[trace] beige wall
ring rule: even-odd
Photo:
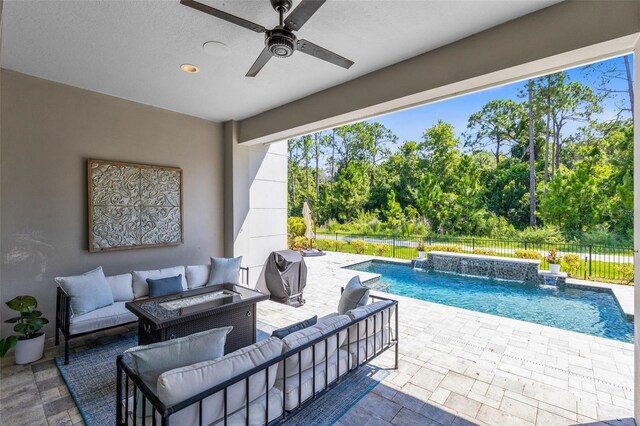
[[[207,263],[210,255],[223,255],[223,195],[224,191],[222,125],[164,110],[8,71],[2,69],[1,82],[1,195],[1,228],[2,280],[0,284],[2,302],[21,294],[31,294],[38,297],[44,314],[53,322],[55,301],[54,276],[81,273],[101,265],[108,275],[134,270],[188,264]],[[184,207],[185,243],[179,246],[103,253],[88,253],[87,248],[87,211],[86,162],[88,158],[104,159],[181,167],[184,172]],[[0,311],[4,319],[8,312],[3,302]]]

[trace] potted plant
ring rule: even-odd
[[[417,249],[419,258],[424,258],[425,256],[425,250],[426,246],[424,242],[418,242],[416,249]]]
[[[43,356],[45,334],[41,330],[49,321],[42,317],[42,313],[37,310],[37,301],[35,297],[26,295],[28,296],[18,296],[5,303],[9,308],[20,313],[20,316],[14,317],[7,320],[4,322],[15,324],[14,330],[19,336],[11,336],[2,342],[2,350],[6,353],[11,347],[15,345],[15,356],[16,364],[27,364],[35,361],[39,359]]]
[[[560,273],[560,266],[561,256],[559,256],[557,251],[555,248],[551,248],[553,249],[550,249],[546,258],[549,264],[549,268],[551,273],[556,274]]]

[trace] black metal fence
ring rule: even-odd
[[[549,269],[546,257],[550,249],[556,249],[561,257],[562,270],[573,277],[583,279],[596,279],[614,282],[629,283],[633,281],[633,247],[622,246],[589,245],[577,243],[560,243],[548,241],[544,242],[506,239],[497,239],[473,237],[451,237],[441,236],[433,237],[421,236],[379,235],[336,232],[338,233],[318,233],[315,245],[324,250],[337,251],[406,259],[418,257],[417,245],[423,243],[426,251],[439,250],[509,257],[531,258],[541,260],[541,269]]]

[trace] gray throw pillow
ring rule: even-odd
[[[242,256],[235,258],[219,258],[211,257],[211,270],[209,280],[207,284],[208,285],[226,284],[225,283],[238,285],[239,281],[240,269],[242,260]]]
[[[60,277],[55,278],[56,281],[68,296],[71,310],[73,316],[79,316],[93,311],[100,308],[111,305],[114,303],[111,287],[107,280],[101,267],[78,276]]]
[[[306,328],[315,325],[318,319],[317,315],[306,320],[278,329],[277,329],[272,332],[272,336],[281,339],[292,333]]]
[[[129,349],[125,352],[130,356],[133,362],[134,370],[146,385],[156,394],[158,377],[164,372],[205,361],[212,360],[223,356],[226,337],[233,327],[232,326],[213,329],[174,339],[143,346],[139,346]],[[152,406],[147,402],[145,415],[151,416]],[[138,416],[142,416],[142,404],[140,403],[136,411]],[[141,393],[137,401],[142,401]]]
[[[341,296],[338,307],[338,314],[346,314],[349,310],[366,305],[369,297],[369,288],[363,285],[360,280],[359,276],[354,276],[347,284]]]

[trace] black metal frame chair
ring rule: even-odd
[[[71,313],[69,301],[69,297],[60,286],[57,287],[56,306],[55,346],[59,346],[60,334],[61,332],[65,340],[64,345],[64,365],[68,365],[69,361],[69,341],[73,338],[85,336],[99,331],[103,331],[136,323],[137,321],[119,324],[115,326],[97,329],[88,332],[72,334],[70,333]],[[249,283],[249,268],[245,267],[241,267],[241,282],[245,284],[245,285]]]
[[[202,412],[202,400],[219,392],[223,392],[224,404],[224,412],[223,421],[226,426],[228,417],[238,412],[227,413],[227,389],[235,384],[245,380],[247,396],[249,387],[249,378],[254,375],[263,372],[267,384],[269,380],[269,367],[282,362],[285,371],[287,359],[298,356],[298,404],[293,410],[286,411],[287,376],[283,374],[283,390],[282,413],[277,419],[269,421],[269,392],[265,392],[265,418],[268,425],[277,425],[306,407],[315,400],[339,384],[343,378],[350,376],[354,372],[390,348],[394,346],[395,358],[394,370],[398,368],[399,355],[398,350],[399,337],[398,316],[398,301],[377,296],[371,296],[371,299],[388,300],[393,303],[376,309],[365,317],[355,319],[326,335],[295,348],[230,379],[177,404],[165,406],[128,365],[121,354],[116,361],[117,372],[116,407],[116,425],[129,425],[129,399],[132,394],[134,413],[138,403],[138,394],[142,396],[142,418],[145,425],[150,421],[153,426],[159,422],[162,426],[170,425],[170,415],[198,403],[199,425],[203,425]],[[339,342],[341,332],[346,331],[347,335],[346,345],[356,344],[357,361],[353,367],[347,369],[346,373],[340,374],[340,357],[336,356],[336,378],[329,384],[328,377],[328,358],[325,354],[325,388],[316,393],[316,377],[315,346],[323,341],[327,353],[329,339],[335,338]],[[302,386],[301,355],[304,350],[312,347],[313,395],[302,402]],[[381,312],[381,348],[376,347],[377,314]],[[250,403],[245,404],[245,424],[250,425]],[[360,363],[360,341],[365,342],[365,359]],[[357,329],[357,339],[351,343],[350,329],[355,325]],[[386,319],[390,334],[385,345],[384,324]],[[360,338],[360,324],[364,321],[366,338]],[[373,317],[374,335],[369,334],[369,317]],[[151,419],[147,420],[147,401],[152,405]],[[373,337],[373,353],[369,353],[369,337]],[[133,416],[133,425],[137,426],[137,416]],[[396,311],[392,322],[392,310]]]

